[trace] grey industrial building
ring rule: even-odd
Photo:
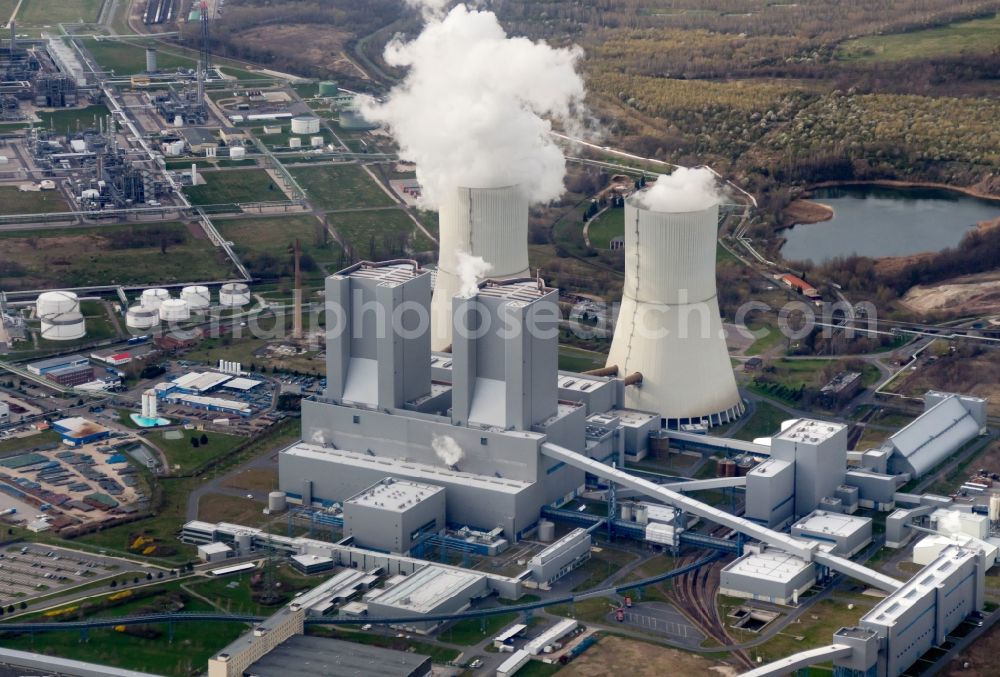
[[[440,486],[390,478],[385,478],[344,502],[343,507],[344,535],[354,538],[355,543],[362,547],[397,553],[408,553],[414,544],[429,535],[436,534],[445,527],[445,490]]]
[[[832,545],[832,552],[848,557],[854,555],[872,542],[872,519],[865,517],[853,516],[817,510],[792,525],[791,535]]]
[[[424,677],[431,674],[432,664],[430,657],[419,654],[391,650],[368,645],[328,638],[297,635],[290,638],[250,666],[244,674],[253,677],[349,677]]]
[[[584,529],[579,528],[572,531],[540,552],[529,560],[528,566],[534,580],[542,585],[550,585],[589,559],[592,539],[590,534]]]
[[[422,617],[437,614],[457,613],[468,608],[472,601],[487,596],[490,592],[485,577],[475,572],[428,564],[385,589],[375,589],[364,595],[369,616],[389,618],[413,618],[413,622],[401,624],[418,633],[432,632],[441,624],[437,621],[419,621]]]
[[[784,605],[797,603],[799,596],[813,586],[816,580],[816,568],[814,564],[778,550],[752,547],[744,555],[725,566],[720,573],[720,593],[740,597]]]
[[[889,438],[882,447],[882,452],[889,455],[888,462],[889,470],[894,474],[906,473],[915,478],[919,478],[948,458],[966,443],[980,435],[986,426],[986,401],[980,398],[930,391],[925,396],[923,414]]]

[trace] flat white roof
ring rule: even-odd
[[[812,564],[798,557],[776,550],[766,550],[761,553],[749,553],[726,566],[723,570],[736,574],[783,583],[791,582],[806,569],[811,568]]]
[[[531,654],[523,649],[519,649],[510,655],[497,669],[497,674],[509,674],[521,666],[525,661],[530,660]]]
[[[249,391],[256,387],[261,385],[263,381],[256,380],[243,377],[236,377],[223,384],[223,388],[244,391]]]
[[[560,374],[558,378],[558,387],[565,389],[582,392],[588,392],[596,390],[608,383],[604,380],[593,376],[575,374],[571,375]]]
[[[431,613],[447,600],[460,594],[463,590],[481,580],[484,576],[468,571],[442,568],[434,565],[429,565],[408,576],[406,580],[369,599],[369,603],[375,603],[418,613]]]
[[[254,569],[256,565],[252,562],[248,562],[244,563],[238,564],[211,570],[208,573],[214,576],[221,576],[236,573],[243,571],[248,571]]]
[[[789,462],[778,459],[771,458],[762,462],[749,471],[749,474],[764,476],[772,476],[776,475],[790,466]]]
[[[576,620],[570,619],[563,619],[526,644],[524,649],[534,656],[540,653],[545,646],[559,639],[575,629],[578,624]]]
[[[817,510],[798,521],[793,526],[810,532],[826,534],[842,537],[848,537],[853,534],[871,524],[872,519],[865,517],[848,515]]]
[[[443,487],[393,478],[387,478],[350,498],[344,503],[361,506],[374,507],[393,512],[403,512],[434,495],[444,491]]]
[[[532,558],[531,563],[537,566],[549,561],[558,556],[568,548],[574,546],[583,540],[590,541],[590,535],[584,528],[576,528],[547,547]]]
[[[224,543],[218,542],[211,543],[198,546],[198,550],[206,554],[212,554],[227,553],[231,551],[230,547]]]
[[[494,642],[503,642],[517,635],[521,632],[527,629],[528,626],[524,624],[515,624],[494,638]]]
[[[231,379],[231,376],[212,372],[190,372],[173,380],[173,383],[180,388],[197,392],[205,392],[221,385]]]
[[[844,424],[810,419],[798,419],[776,436],[775,439],[812,444],[818,444],[829,439],[846,427]]]
[[[250,405],[246,403],[228,399],[186,394],[179,394],[175,395],[170,395],[169,399],[175,400],[182,403],[187,403],[195,405],[210,406],[241,412],[250,411]]]
[[[606,413],[619,417],[621,425],[625,427],[637,427],[647,424],[651,421],[660,418],[658,414],[649,413],[635,410],[621,409],[613,409]]]

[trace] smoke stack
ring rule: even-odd
[[[303,309],[302,298],[301,253],[300,241],[297,237],[294,243],[294,280],[293,301],[294,307],[293,311],[294,315],[293,320],[293,333],[292,338],[298,340],[302,339],[303,335],[303,320],[302,313]]]
[[[528,197],[519,185],[495,188],[455,188],[443,195],[439,207],[440,241],[438,268],[432,302],[432,349],[440,351],[452,344],[452,298],[462,290],[462,258],[481,257],[489,267],[489,278],[499,280],[528,277],[529,273],[527,241],[528,233]]]
[[[625,388],[625,407],[657,412],[671,425],[707,420],[712,426],[737,418],[743,411],[722,328],[716,288],[715,261],[720,198],[709,170],[692,170],[708,172],[711,179],[684,171],[659,179],[658,186],[630,197],[625,204],[625,282],[622,303],[607,364],[619,366],[619,374],[642,373],[642,384]]]

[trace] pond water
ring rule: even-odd
[[[979,223],[1000,216],[1000,201],[987,200],[944,189],[891,187],[867,185],[849,185],[815,190],[811,199],[834,208],[835,214],[833,220],[812,224],[799,224],[781,233],[787,239],[780,252],[786,260],[799,261],[810,259],[818,263],[835,257],[855,254],[872,257],[901,256],[940,250],[958,245],[965,234]]]

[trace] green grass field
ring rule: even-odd
[[[130,75],[145,72],[145,47],[120,41],[99,40],[92,38],[84,38],[84,45],[101,67],[109,71],[113,71],[118,75]],[[194,68],[197,63],[195,59],[188,56],[158,49],[157,56],[157,64],[159,69],[166,71],[172,71],[178,68]]]
[[[43,26],[53,26],[58,23],[65,22],[74,22],[81,19],[85,22],[94,22],[98,18],[98,14],[102,5],[102,0],[24,0],[17,16],[18,25]]]
[[[1000,14],[993,17],[958,23],[947,26],[899,34],[870,36],[847,41],[841,44],[838,53],[840,59],[870,61],[896,61],[917,58],[952,56],[964,53],[990,53],[1000,44]]]
[[[357,258],[377,260],[395,257],[406,253],[400,249],[400,243],[411,243],[413,248],[418,251],[426,251],[434,247],[425,237],[417,235],[416,226],[404,210],[390,208],[382,210],[351,213],[331,213],[327,215],[330,225],[353,246]]]
[[[212,459],[225,454],[246,441],[246,438],[212,432],[188,431],[181,430],[182,435],[181,439],[167,439],[164,432],[156,432],[149,435],[148,440],[165,452],[172,472],[179,474],[186,474],[195,470]],[[195,448],[191,443],[191,438],[200,438],[204,434],[208,439],[208,443]]]
[[[242,203],[277,201],[287,200],[287,196],[274,182],[268,173],[262,169],[243,170],[206,173],[202,174],[206,181],[204,185],[185,187],[185,192],[192,204],[200,206],[216,205],[226,211],[239,211],[235,204]]]
[[[0,214],[35,214],[55,212],[64,212],[70,210],[61,193],[56,190],[33,192],[22,192],[15,186],[0,186]]]
[[[61,109],[49,111],[41,111],[37,113],[44,126],[53,129],[63,134],[68,129],[72,131],[92,127],[97,127],[99,118],[105,117],[111,113],[105,105],[99,104],[80,109]]]
[[[227,259],[205,239],[195,238],[183,224],[167,222],[135,226],[54,229],[41,231],[6,231],[0,234],[0,249],[6,255],[0,259],[0,287],[9,290],[60,287],[79,287],[100,284],[146,284],[221,279],[231,276],[231,266]],[[152,237],[147,241],[136,241],[140,246],[116,249],[115,238],[123,233],[165,233],[182,240],[175,244],[168,245],[165,254],[161,250],[159,237]]]
[[[0,441],[0,453],[7,455],[13,452],[22,451],[47,445],[60,442],[61,436],[54,431],[50,430],[27,437],[10,438]]]
[[[372,207],[391,206],[395,203],[359,165],[327,165],[315,167],[291,168],[291,173],[307,192],[313,202],[322,208],[329,210],[362,207]]]
[[[231,220],[216,220],[215,225],[225,237],[235,243],[237,254],[255,276],[265,277],[286,276],[293,274],[291,250],[295,239],[299,239],[303,255],[309,257],[315,265],[303,267],[303,276],[310,279],[326,277],[324,268],[337,267],[341,261],[341,248],[331,236],[324,244],[323,237],[324,229],[322,223],[311,215]]]
[[[588,229],[589,240],[592,248],[601,251],[607,251],[610,247],[610,241],[615,237],[624,236],[624,208],[613,208],[607,210],[591,223]]]
[[[782,421],[793,417],[783,410],[767,402],[760,401],[755,403],[755,411],[749,420],[737,431],[732,435],[737,439],[751,441],[755,438],[769,436],[779,431]]]
[[[561,345],[559,348],[559,369],[568,371],[581,372],[602,368],[606,365],[607,355],[597,352],[582,349],[570,346]]]
[[[518,613],[512,613],[486,617],[482,619],[470,619],[457,622],[446,629],[439,634],[439,639],[445,642],[462,646],[474,645],[486,638],[497,634],[505,627],[515,622],[518,618]]]

